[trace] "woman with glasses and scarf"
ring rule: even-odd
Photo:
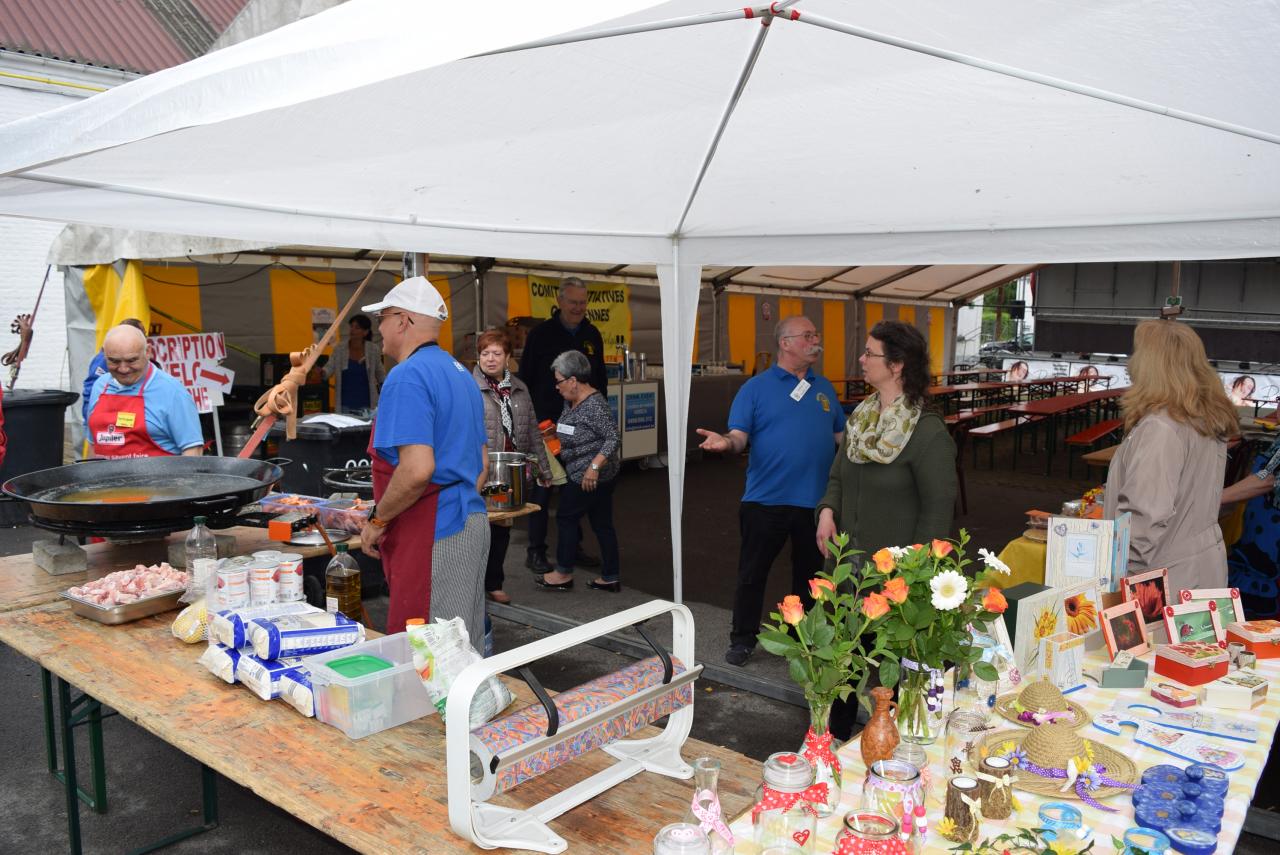
[[[549,486],[549,463],[545,446],[539,432],[528,387],[508,370],[508,362],[511,352],[511,339],[505,331],[496,328],[487,330],[479,336],[476,343],[478,360],[472,372],[484,399],[484,417],[488,450],[503,452],[521,452],[536,455],[537,481],[544,486]],[[510,539],[511,524],[510,520],[490,523],[491,538],[484,585],[488,598],[499,603],[510,603],[510,596],[503,591],[504,575],[503,566]]]

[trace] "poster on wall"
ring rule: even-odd
[[[151,357],[157,361],[162,369],[180,381],[192,397],[199,413],[211,413],[214,407],[222,405],[224,393],[230,392],[235,372],[221,365],[227,355],[224,333],[208,333],[151,337],[148,341]]]
[[[605,356],[616,356],[616,345],[620,335],[629,347],[631,342],[631,322],[630,287],[624,284],[597,282],[587,282],[588,294],[587,319],[600,330],[606,351]],[[550,318],[555,307],[561,279],[529,275],[529,281],[532,315],[537,318]]]
[[[1225,390],[1235,406],[1274,406],[1280,394],[1280,375],[1242,372],[1238,369],[1233,372],[1218,372],[1223,380]]]

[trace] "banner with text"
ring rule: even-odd
[[[162,369],[180,381],[191,395],[200,413],[208,413],[222,404],[223,394],[231,390],[234,374],[232,370],[221,365],[227,354],[224,336],[221,332],[166,336],[155,336],[148,339],[151,357],[159,363]]]
[[[598,282],[587,282],[588,302],[587,318],[600,330],[605,347],[605,354],[613,357],[618,337],[622,336],[629,346],[631,342],[631,314],[629,285]],[[549,318],[555,308],[561,279],[529,275],[528,279],[531,295],[531,312],[534,317]]]

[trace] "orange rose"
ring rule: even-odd
[[[923,548],[923,544],[918,543],[911,545],[910,549],[914,550],[918,550]]]
[[[798,595],[787,595],[782,602],[778,604],[778,608],[784,622],[793,626],[799,623],[804,617],[804,608]]]
[[[892,571],[895,566],[895,560],[893,555],[887,547],[879,550],[872,555],[872,559],[878,571],[886,574]]]
[[[945,557],[953,551],[953,546],[949,541],[937,539],[933,539],[931,545],[934,557],[939,558]]]
[[[821,578],[814,578],[809,581],[810,593],[812,599],[817,600],[821,599],[825,593],[833,593],[835,590],[834,584],[829,580]]]
[[[861,609],[865,616],[873,620],[882,616],[889,611],[889,601],[883,594],[873,593],[864,598]]]
[[[902,577],[897,577],[886,582],[883,587],[883,593],[886,598],[894,603],[900,604],[906,601],[908,597],[908,586]]]
[[[987,611],[999,614],[1005,612],[1008,606],[1007,600],[999,588],[991,587],[988,591],[983,600],[983,608]]]

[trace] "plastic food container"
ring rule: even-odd
[[[435,712],[427,692],[414,667],[407,636],[402,632],[306,658],[303,664],[310,669],[316,718],[341,730],[350,738],[357,739],[406,723]]]
[[[328,529],[338,530],[349,533],[359,533],[368,520],[374,506],[372,500],[354,499],[332,499],[314,507],[321,525]]]

